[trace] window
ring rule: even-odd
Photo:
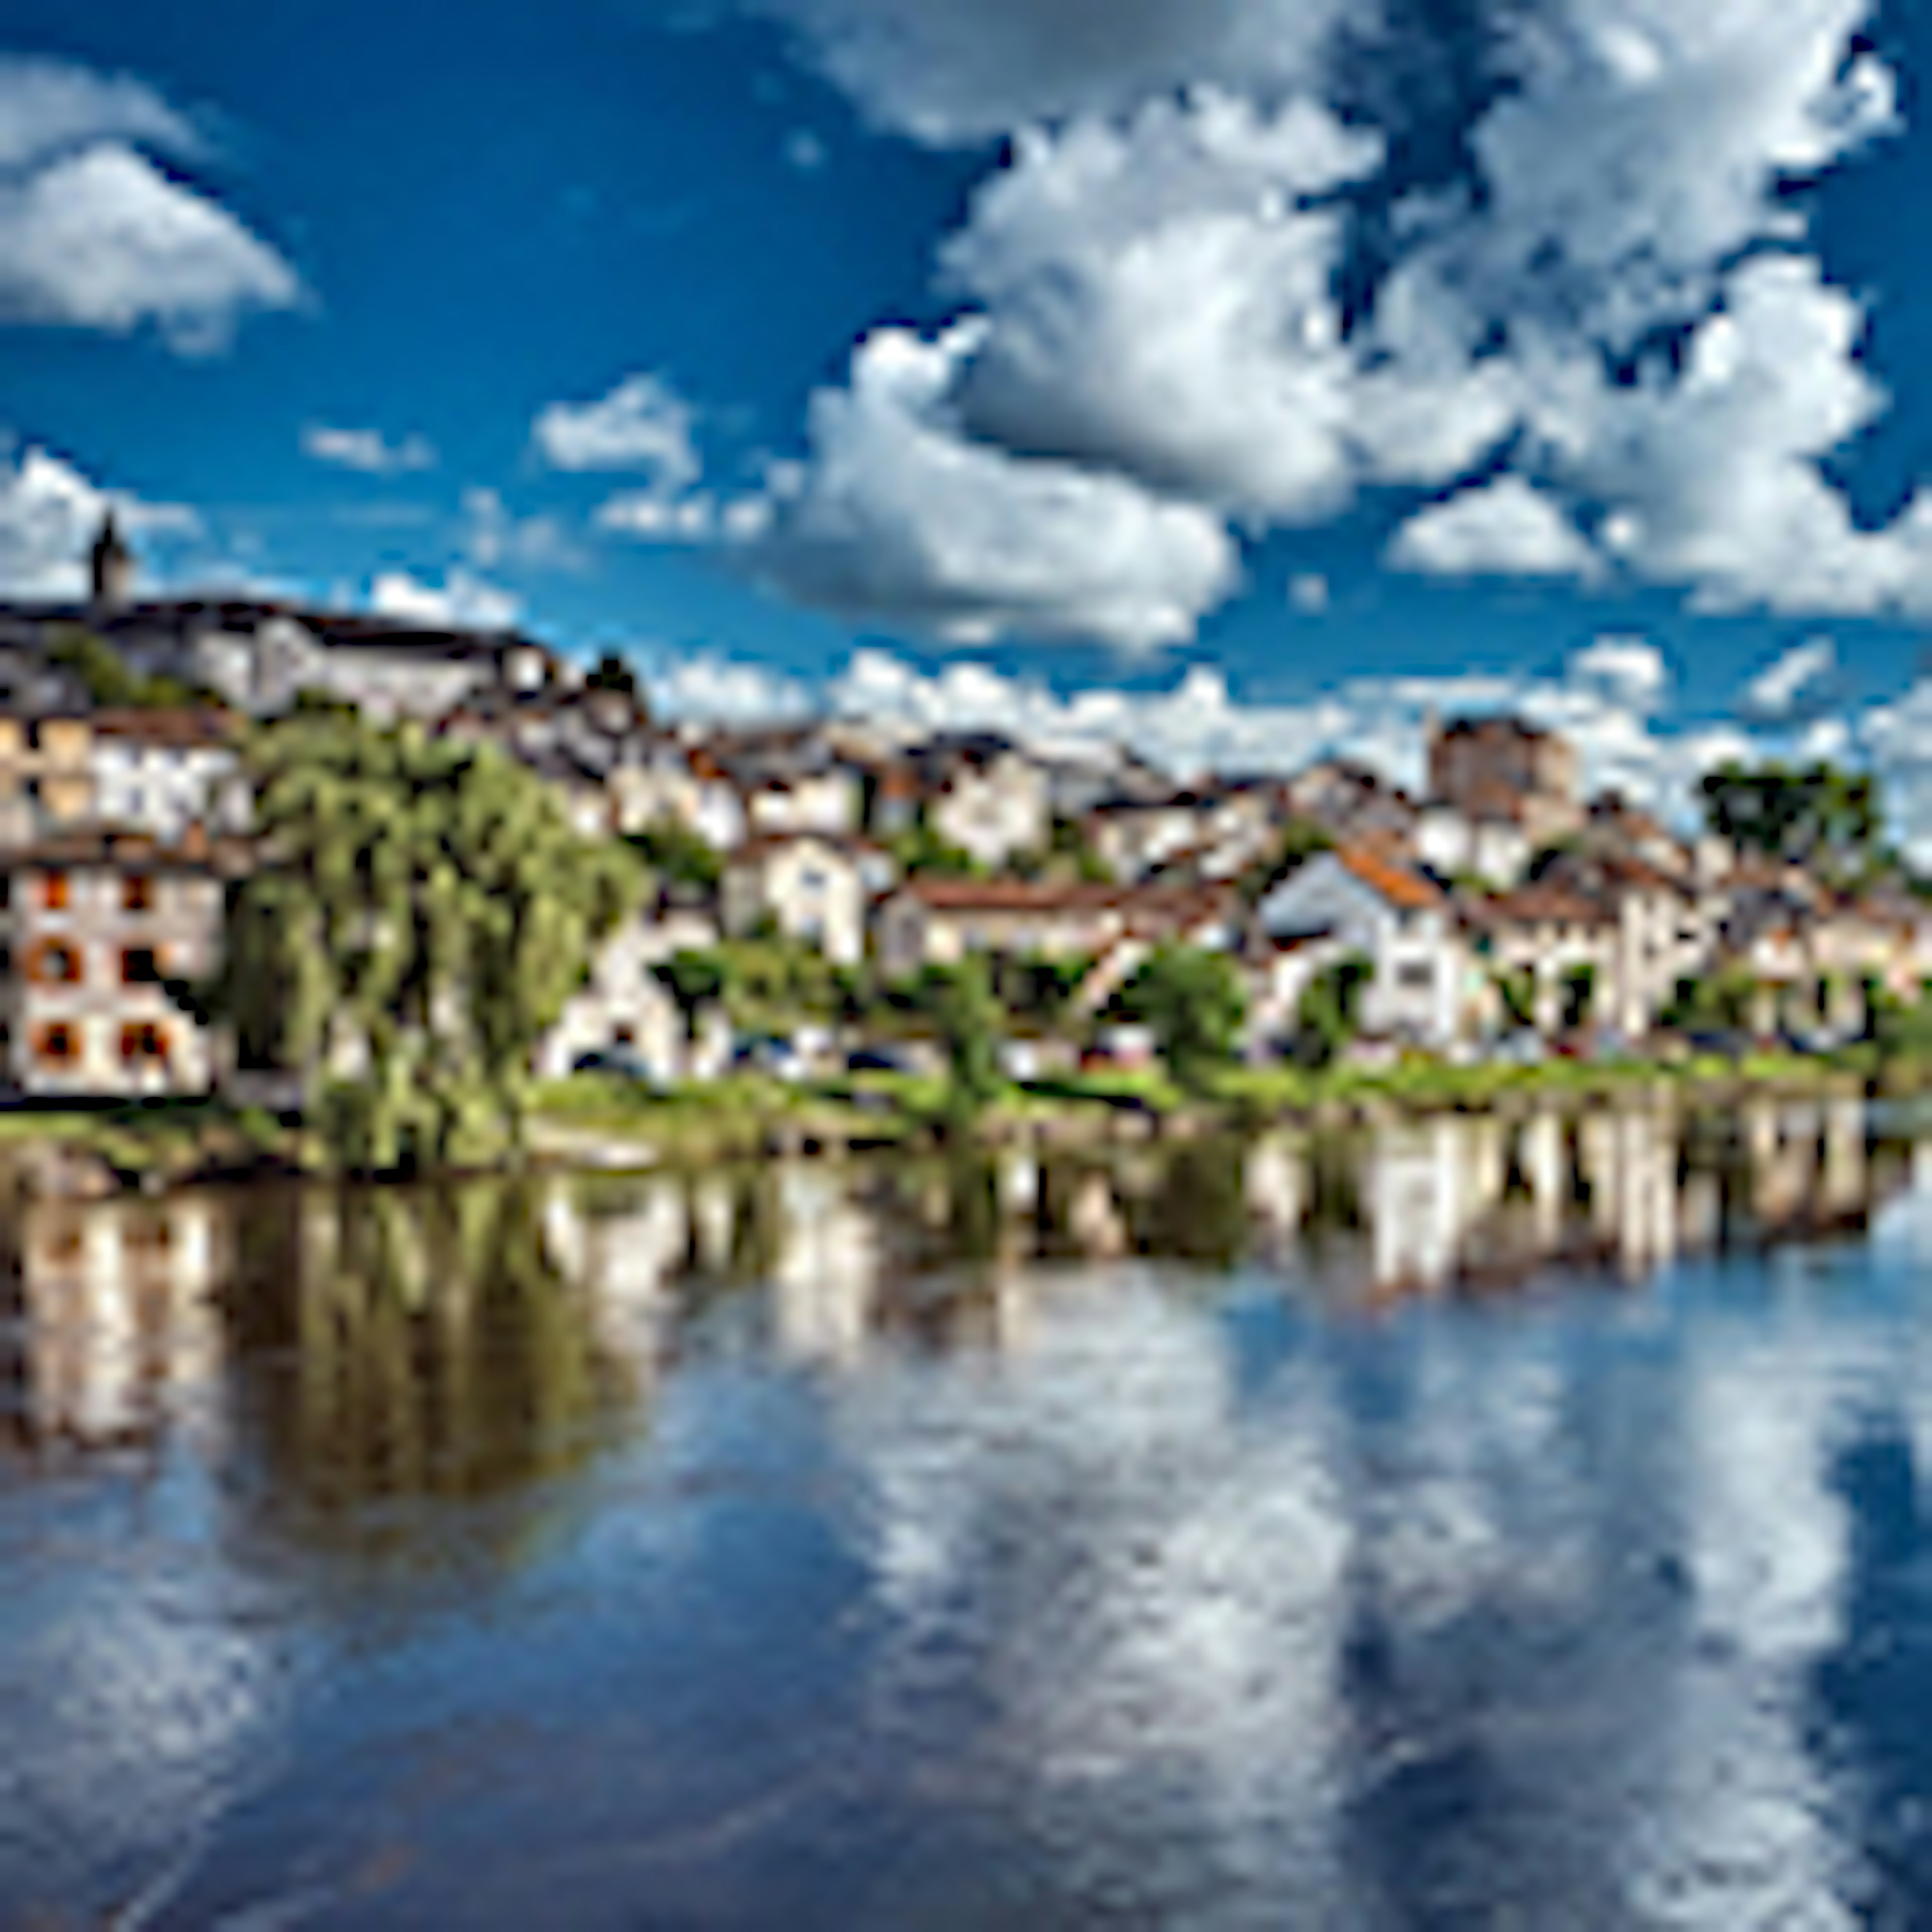
[[[121,1036],[121,1053],[123,1061],[132,1065],[163,1061],[166,1058],[166,1041],[160,1028],[151,1022],[124,1025]]]
[[[64,871],[49,871],[44,874],[43,884],[43,902],[46,910],[63,910],[68,908],[70,898],[70,876]]]
[[[122,958],[122,977],[124,985],[135,986],[158,984],[163,976],[156,950],[151,947],[134,947],[124,950]]]
[[[42,1026],[36,1038],[36,1056],[44,1062],[56,1065],[70,1065],[78,1058],[78,1046],[75,1029],[68,1023],[58,1022]]]
[[[122,884],[122,902],[124,909],[130,911],[146,911],[152,909],[154,902],[154,883],[151,876],[143,874],[133,874],[124,877]]]
[[[1400,965],[1396,975],[1398,985],[1409,990],[1424,990],[1432,986],[1434,980],[1434,968],[1429,962],[1409,962]]]
[[[34,953],[29,976],[38,983],[47,985],[76,984],[82,978],[82,960],[79,947],[60,940],[44,942]]]

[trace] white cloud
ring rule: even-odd
[[[1821,464],[1883,410],[1886,399],[1861,366],[1863,314],[1805,250],[1812,213],[1789,186],[1816,179],[1897,123],[1893,76],[1858,40],[1873,0],[1552,0],[1531,9],[1490,0],[1480,25],[1504,80],[1460,130],[1468,178],[1396,196],[1372,302],[1342,308],[1339,286],[1361,268],[1357,182],[1385,206],[1384,136],[1408,130],[1362,114],[1361,63],[1334,61],[1338,22],[1357,40],[1379,31],[1374,10],[1274,0],[1229,8],[1086,0],[1048,9],[1013,0],[968,9],[914,0],[753,0],[792,21],[810,55],[879,120],[933,142],[1013,136],[940,256],[945,280],[969,303],[943,383],[921,405],[983,463],[1057,459],[1085,487],[1128,484],[1259,530],[1341,514],[1367,486],[1452,484],[1500,452],[1510,471],[1412,520],[1390,551],[1406,567],[1583,578],[1610,572],[1682,588],[1699,604],[1868,614],[1932,611],[1932,494],[1882,530],[1862,529]],[[974,557],[951,550],[934,602],[972,603]],[[1605,358],[1642,345],[1635,380],[1607,376]],[[903,583],[884,616],[920,604],[919,584]],[[844,494],[880,494],[847,462]],[[1421,61],[1427,50],[1390,44],[1378,53]]]
[[[1400,570],[1443,576],[1486,575],[1591,579],[1600,573],[1598,554],[1556,502],[1518,476],[1506,475],[1419,512],[1399,529],[1390,545],[1389,560]]]
[[[1097,638],[1126,649],[1151,648],[1190,636],[1201,614],[1226,596],[1238,574],[1234,544],[1219,519],[1200,508],[1160,497],[1126,478],[1064,463],[1024,458],[962,434],[946,397],[973,337],[958,330],[932,342],[892,329],[874,333],[855,354],[849,388],[820,393],[812,404],[811,464],[778,487],[770,532],[750,550],[756,567],[794,596],[856,619],[923,627],[955,642],[982,642],[1003,634]]]
[[[718,532],[718,506],[705,494],[674,497],[650,490],[618,493],[598,507],[595,520],[600,529],[646,542],[674,544],[702,544],[711,542]]]
[[[627,377],[603,398],[590,404],[552,403],[539,412],[532,426],[532,440],[542,458],[552,468],[570,471],[638,472],[649,476],[654,487],[670,495],[682,492],[698,482],[703,467],[694,441],[694,412],[669,385],[653,374],[640,374]]]
[[[86,594],[88,577],[87,554],[108,511],[113,510],[124,530],[135,535],[190,536],[200,526],[194,513],[183,506],[145,503],[128,493],[104,490],[59,457],[29,447],[13,462],[0,463],[0,590],[19,598],[75,599]]]
[[[1288,587],[1288,602],[1294,608],[1305,615],[1318,615],[1328,610],[1330,600],[1330,586],[1326,577],[1316,572],[1300,572],[1292,578]]]
[[[681,658],[668,666],[646,673],[645,683],[654,716],[670,721],[701,722],[736,726],[793,721],[810,714],[814,708],[814,696],[806,686],[764,666],[706,656]]]
[[[152,89],[130,76],[100,74],[86,68],[52,60],[0,56],[0,172],[22,171],[68,152],[106,140],[118,140],[188,157],[201,152],[203,144],[194,128]]]
[[[1821,638],[1792,648],[1749,682],[1745,688],[1745,703],[1752,711],[1765,716],[1782,716],[1792,712],[1802,696],[1836,671],[1838,661],[1836,647],[1832,640]]]
[[[974,5],[934,4],[934,0],[751,0],[751,4],[795,25],[810,55],[879,122],[934,143],[972,142],[1025,126],[1082,115],[1107,116],[1191,86],[1220,84],[1280,95],[1318,79],[1328,63],[1338,27],[1368,28],[1378,9],[1362,0],[1244,0],[1244,4],[1204,5],[1195,0],[976,0]]]
[[[0,322],[73,326],[122,334],[152,321],[178,350],[200,353],[224,345],[245,312],[295,308],[303,297],[300,280],[283,258],[209,196],[166,173],[141,148],[193,157],[202,147],[193,127],[142,83],[57,62],[0,61]]]
[[[1605,634],[1571,656],[1569,668],[1571,678],[1604,689],[1633,711],[1648,712],[1655,710],[1669,691],[1671,675],[1662,653],[1656,646],[1639,638]]]
[[[521,604],[512,594],[459,566],[450,570],[440,587],[400,570],[380,574],[372,583],[368,601],[376,614],[427,628],[497,632],[513,629],[521,613]]]
[[[386,476],[427,470],[435,467],[439,458],[434,447],[422,436],[412,434],[392,445],[379,429],[333,427],[319,424],[307,426],[302,434],[302,448],[312,459],[367,474]]]
[[[590,559],[562,519],[545,512],[519,517],[496,490],[479,486],[465,490],[461,502],[467,526],[464,545],[469,561],[483,571],[506,568],[547,571],[577,572],[588,568]]]

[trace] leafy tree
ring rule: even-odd
[[[1585,1025],[1591,1016],[1594,996],[1596,970],[1594,965],[1585,962],[1570,968],[1563,976],[1563,1024],[1566,1030],[1574,1030]]]
[[[1707,822],[1712,830],[1738,847],[1845,877],[1868,870],[1882,859],[1882,788],[1874,774],[1842,771],[1826,763],[1796,770],[1773,763],[1752,770],[1732,762],[1705,776],[1702,785]]]
[[[1308,1066],[1318,1069],[1330,1066],[1340,1057],[1360,1029],[1364,995],[1373,974],[1372,963],[1360,955],[1351,954],[1318,974],[1304,994],[1298,1013],[1297,1057]]]
[[[247,750],[257,789],[262,865],[232,896],[220,1007],[234,1021],[244,1055],[303,1071],[321,1091],[317,1120],[340,1166],[377,1173],[496,1159],[518,1138],[532,1048],[582,981],[593,946],[640,896],[636,861],[620,844],[583,839],[542,781],[494,747],[434,740],[413,723],[386,729],[325,712],[300,712],[257,730]]]
[[[1518,970],[1499,969],[1494,976],[1497,991],[1510,1026],[1518,1031],[1533,1029],[1536,1022],[1536,989],[1534,974],[1526,968]]]
[[[628,836],[628,842],[666,884],[692,887],[710,896],[718,892],[724,870],[722,856],[700,833],[680,820],[663,820]]]
[[[1003,1086],[998,1061],[998,1045],[1004,1014],[994,996],[984,959],[971,955],[952,968],[930,968],[922,982],[926,1007],[936,1026],[948,1063],[947,1114],[956,1130],[969,1126],[998,1096]]]
[[[695,1041],[699,1016],[704,1009],[722,999],[730,982],[730,962],[716,950],[682,950],[656,964],[652,972],[676,1005],[683,1019],[688,1042]]]
[[[1064,1024],[1092,962],[1085,957],[1054,956],[1041,953],[1002,958],[995,964],[995,991],[1004,1004],[1015,1015],[1052,1030]]]
[[[903,876],[964,878],[984,877],[985,868],[966,850],[943,839],[922,812],[912,825],[886,842],[887,848]]]
[[[110,709],[176,709],[218,702],[206,691],[179,679],[143,674],[133,668],[112,645],[94,633],[77,626],[63,626],[47,652],[50,662],[75,673],[94,706]]]
[[[639,694],[636,676],[623,658],[614,653],[604,654],[586,679],[586,688],[592,692],[614,692],[635,700]]]
[[[1118,1008],[1126,1016],[1150,1027],[1173,1076],[1184,1084],[1198,1085],[1214,1068],[1232,1058],[1246,1013],[1245,996],[1233,963],[1224,955],[1190,947],[1162,946],[1156,949],[1118,995]]]

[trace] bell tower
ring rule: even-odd
[[[120,536],[115,514],[109,511],[91,552],[92,602],[97,609],[116,609],[130,602],[136,562]]]

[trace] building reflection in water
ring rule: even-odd
[[[154,1203],[23,1203],[8,1222],[0,1306],[0,1414],[23,1446],[132,1444],[190,1415],[212,1428],[233,1408],[315,1498],[483,1492],[551,1474],[645,1399],[682,1322],[719,1297],[758,1292],[759,1328],[779,1356],[803,1365],[852,1366],[879,1337],[1011,1343],[1028,1330],[1029,1297],[1052,1292],[1056,1264],[1142,1256],[1224,1268],[1242,1262],[1334,1284],[1346,1296],[1494,1292],[1551,1266],[1595,1268],[1633,1283],[1687,1253],[1864,1226],[1874,1205],[1910,1183],[1913,1151],[1874,1133],[1860,1102],[1758,1102],[1719,1120],[1654,1109],[1400,1123],[1349,1139],[1296,1134],[1087,1157],[1014,1153],[994,1161],[874,1168],[806,1165],[683,1176],[336,1193],[321,1190],[185,1196]],[[229,1356],[259,1364],[272,1389],[218,1400]]]

